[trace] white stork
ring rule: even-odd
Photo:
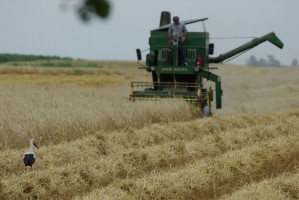
[[[26,166],[30,166],[32,169],[32,165],[33,165],[35,161],[34,146],[38,148],[36,149],[39,149],[37,145],[36,144],[34,139],[31,139],[30,142],[30,147],[29,151],[24,154],[24,156],[23,161],[26,168],[28,167]]]

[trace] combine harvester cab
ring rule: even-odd
[[[178,98],[183,99],[197,106],[201,109],[204,116],[209,116],[212,114],[211,109],[211,101],[216,100],[216,109],[222,109],[222,102],[221,98],[223,93],[221,87],[221,80],[219,76],[209,71],[214,68],[209,67],[209,63],[220,63],[227,59],[237,55],[258,45],[263,42],[268,41],[280,48],[283,48],[283,43],[276,36],[273,32],[252,40],[226,53],[222,54],[217,57],[209,57],[214,52],[214,44],[209,44],[209,34],[205,29],[205,22],[208,18],[180,21],[186,25],[197,22],[202,22],[204,32],[188,32],[185,39],[183,48],[186,62],[178,66],[179,46],[177,42],[170,42],[168,38],[168,30],[171,23],[171,14],[166,11],[162,11],[160,21],[160,27],[151,31],[149,41],[149,52],[146,56],[146,66],[139,67],[146,70],[152,74],[152,82],[131,82],[131,89],[130,100],[144,100],[166,98]],[[204,79],[214,82],[215,86],[214,89],[205,87],[203,83]],[[143,59],[142,58],[140,49],[136,49],[138,62]]]

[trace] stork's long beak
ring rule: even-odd
[[[36,144],[35,142],[33,143],[36,148],[39,149],[39,148]]]

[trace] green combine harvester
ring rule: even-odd
[[[221,63],[227,59],[237,55],[254,47],[266,41],[268,41],[277,47],[282,49],[284,45],[274,32],[269,33],[261,37],[252,40],[234,49],[216,57],[209,57],[213,54],[214,48],[214,44],[209,43],[209,34],[205,29],[205,22],[208,18],[180,21],[186,25],[198,22],[203,23],[203,32],[188,32],[184,42],[185,62],[182,66],[178,66],[179,46],[177,42],[170,42],[168,38],[168,30],[171,23],[171,16],[170,12],[162,11],[160,21],[160,27],[151,31],[149,41],[149,52],[146,56],[146,65],[141,67],[152,74],[152,82],[131,82],[131,89],[130,100],[144,100],[166,98],[182,98],[191,103],[193,103],[201,109],[204,116],[209,116],[212,114],[211,107],[211,103],[214,99],[214,91],[215,93],[216,109],[222,109],[222,101],[221,99],[223,92],[221,88],[221,80],[219,76],[209,71],[216,68],[209,67],[209,63]],[[205,88],[203,84],[203,79],[214,82],[215,88]],[[138,62],[143,59],[142,58],[140,49],[136,49]]]

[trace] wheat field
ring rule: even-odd
[[[102,68],[49,68],[27,65],[14,67],[2,64],[0,68],[0,199],[74,199],[78,200],[101,199],[113,200],[118,199],[222,199],[230,200],[249,199],[299,199],[299,68],[249,67],[230,65],[216,65],[219,69],[215,73],[221,76],[223,93],[223,109],[214,111],[214,116],[203,119],[197,109],[181,100],[172,100],[129,102],[130,80],[150,81],[150,73],[137,69],[138,65],[133,62],[98,61]],[[23,154],[28,150],[30,138],[35,138],[39,148],[34,150],[37,158],[33,168],[26,170],[22,162]],[[214,87],[210,82],[205,85]]]

